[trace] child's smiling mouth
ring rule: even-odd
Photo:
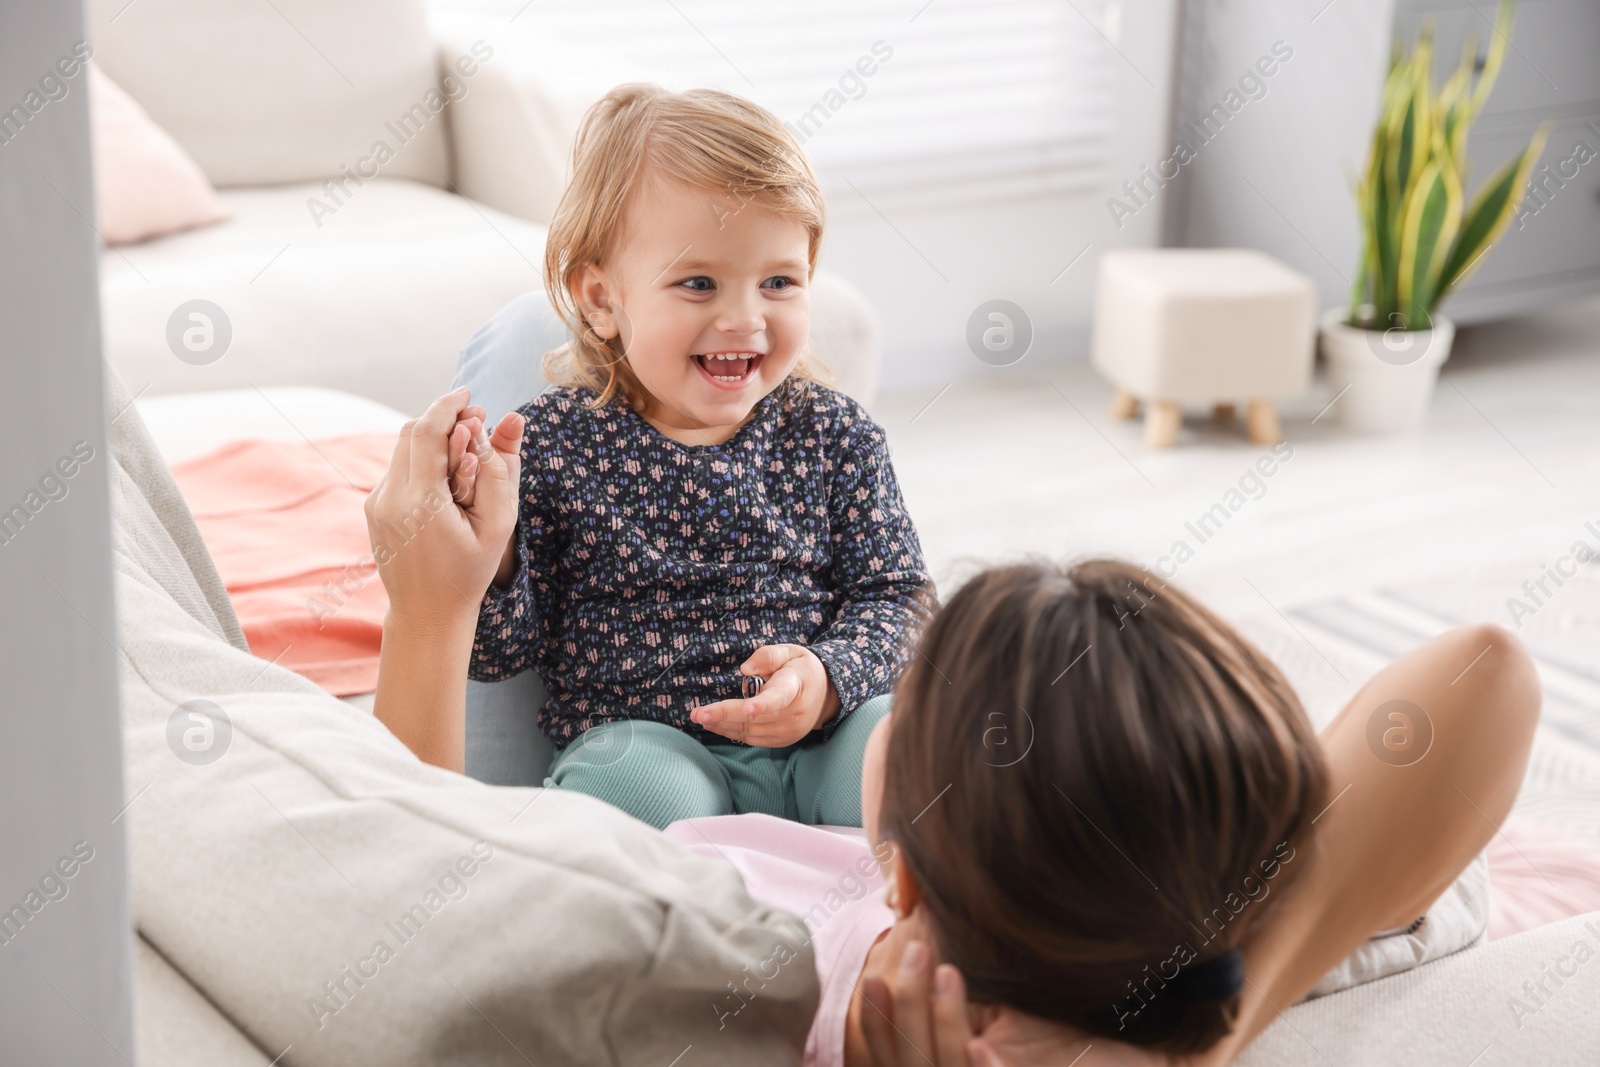
[[[724,389],[738,389],[751,380],[764,357],[764,353],[749,351],[727,351],[697,354],[691,357],[702,373],[714,386]]]

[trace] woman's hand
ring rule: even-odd
[[[908,943],[891,978],[869,973],[861,979],[865,1006],[860,1015],[872,1067],[1003,1067],[1003,1063],[985,1039],[974,1036],[962,977],[955,967],[943,963],[933,970],[930,982],[931,955],[923,941]]]
[[[496,427],[483,451],[470,451],[473,436],[482,437],[481,409],[468,408],[469,393],[462,388],[435,401],[421,417],[402,427],[389,470],[367,499],[365,510],[373,552],[395,616],[420,625],[476,613],[479,601],[495,572],[516,521],[522,416],[508,413]]]
[[[813,730],[838,715],[840,703],[820,659],[806,647],[792,643],[761,646],[740,666],[741,674],[766,679],[759,694],[751,698],[726,700],[692,709],[690,720],[719,735],[759,747],[782,748],[795,744]]]
[[[465,683],[479,606],[516,523],[522,417],[513,413],[502,419],[481,451],[468,450],[482,436],[481,409],[470,408],[464,388],[433,402],[423,416],[402,428],[388,472],[368,498],[365,508],[373,554],[390,601],[382,640],[374,715],[422,760],[457,771],[464,768]]]
[[[863,973],[861,1024],[872,1067],[1061,1067],[1078,1062],[1091,1047],[1096,1048],[1095,1063],[1107,1067],[1146,1067],[1165,1060],[1142,1049],[1088,1036],[1069,1027],[1004,1007],[968,1005],[963,978],[955,966],[940,963],[929,977],[931,958],[924,942],[909,941],[893,973]]]

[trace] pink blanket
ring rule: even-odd
[[[389,603],[372,559],[363,510],[364,499],[386,471],[395,441],[392,434],[368,434],[310,442],[240,441],[174,466],[173,472],[224,582],[253,654],[291,668],[337,696],[374,690],[383,621]]]
[[[1600,911],[1600,848],[1586,841],[1520,818],[1509,819],[1487,848],[1490,877],[1490,900],[1489,939],[1494,940],[1576,915]]]

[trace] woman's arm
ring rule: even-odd
[[[522,417],[513,413],[502,419],[490,438],[491,448],[478,457],[475,492],[469,507],[454,502],[449,485],[450,439],[469,402],[464,388],[435,401],[423,416],[402,428],[389,470],[365,503],[374,556],[391,605],[385,620],[374,709],[376,717],[425,761],[459,771],[464,767],[465,682],[480,600],[493,577],[515,522]]]
[[[1521,785],[1539,714],[1541,696],[1535,665],[1517,638],[1497,626],[1480,625],[1456,629],[1403,656],[1369,681],[1322,734],[1330,771],[1330,796],[1317,820],[1305,871],[1245,947],[1247,983],[1235,1032],[1204,1061],[1224,1063],[1277,1018],[1279,1008],[1297,1002],[1325,973],[1376,932],[1408,924],[1425,912],[1499,829]]]

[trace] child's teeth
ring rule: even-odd
[[[703,355],[698,357],[708,373],[716,380],[728,382],[739,382],[748,376],[754,361],[760,353],[717,353]],[[732,374],[719,374],[715,372],[721,369],[736,371]],[[718,363],[730,365],[725,367],[716,367]]]

